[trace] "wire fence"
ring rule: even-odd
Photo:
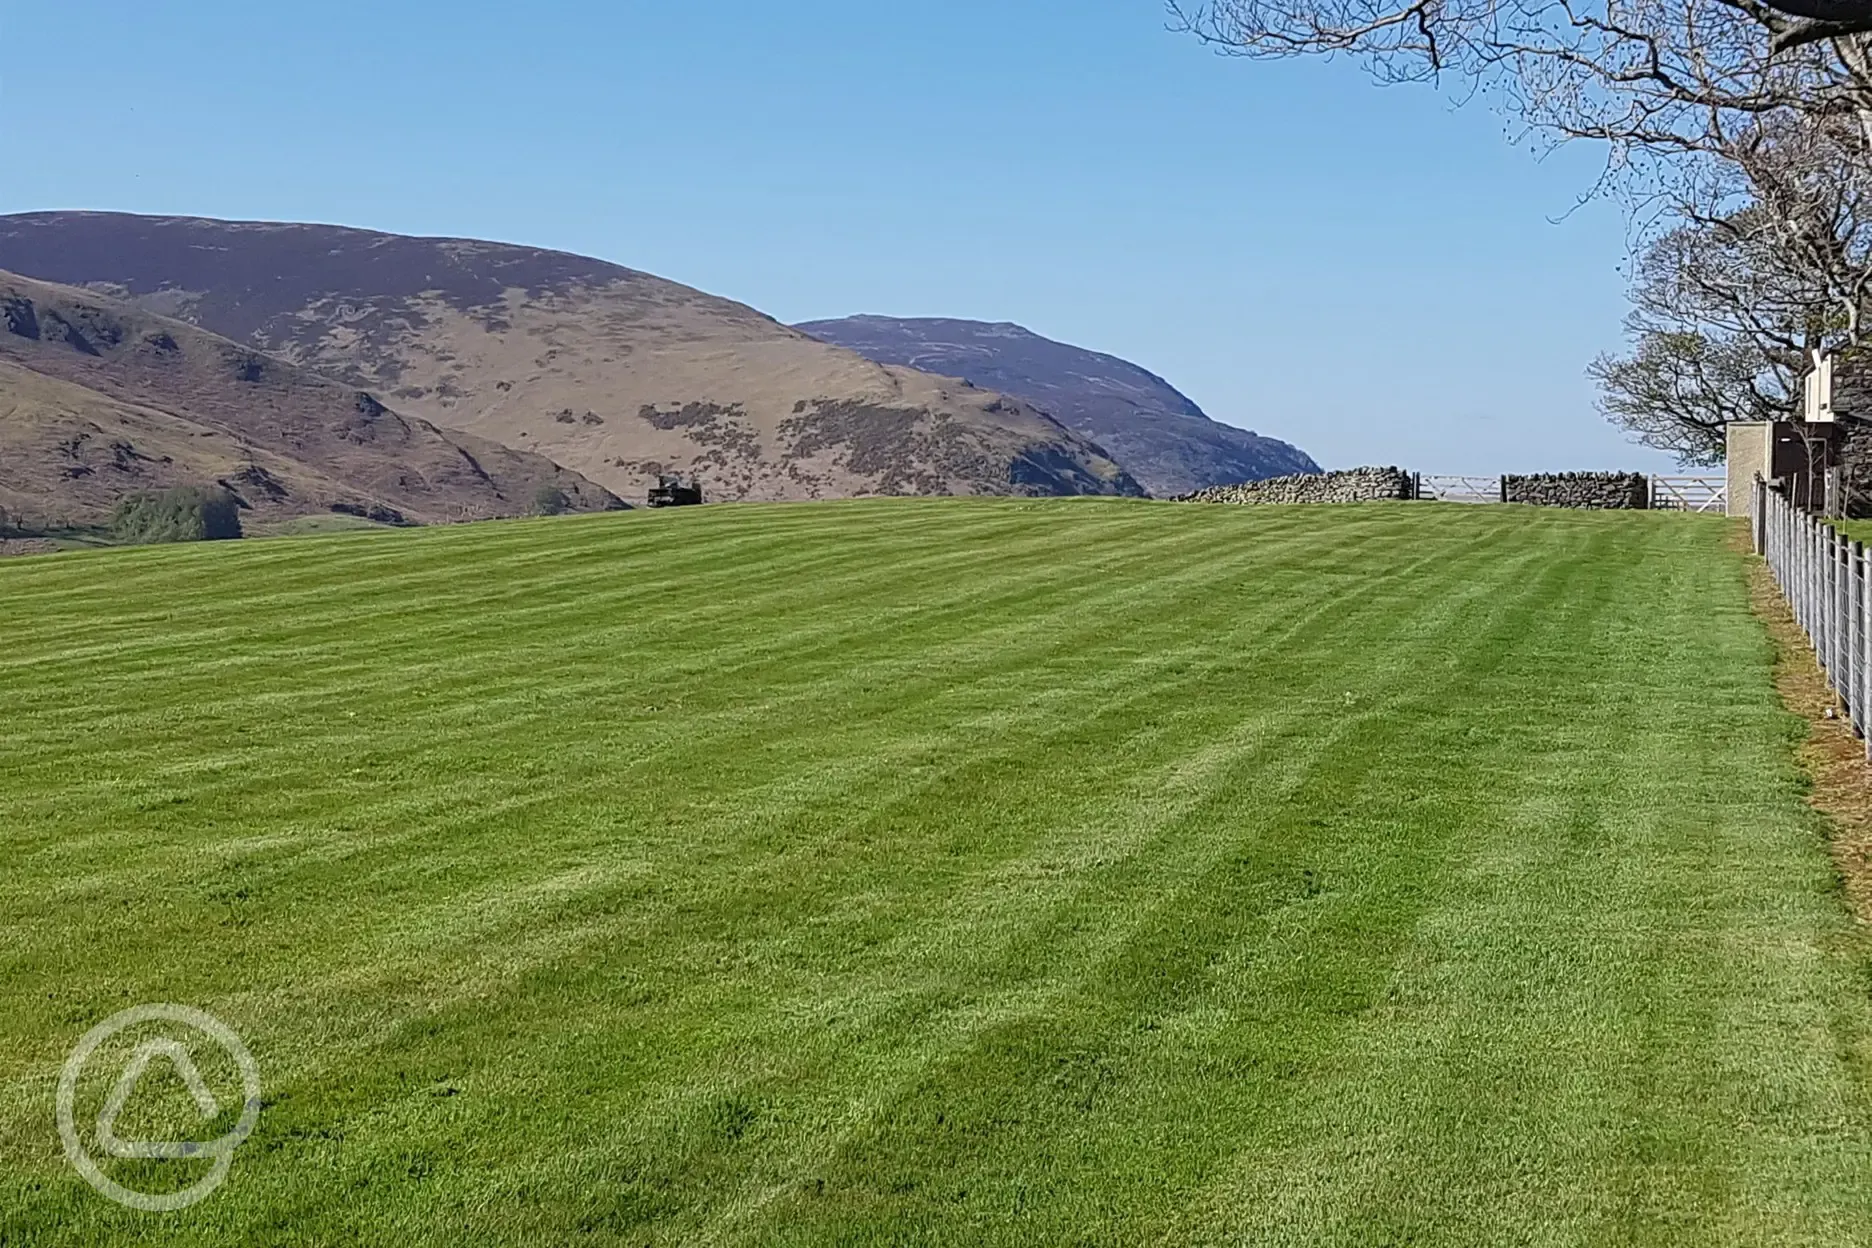
[[[1784,495],[1757,477],[1752,518],[1755,551],[1763,556],[1786,598],[1796,620],[1809,639],[1831,689],[1838,696],[1855,731],[1866,738],[1872,692],[1872,572],[1864,544],[1847,538],[1827,523],[1793,506]],[[1872,738],[1867,738],[1867,757],[1872,761]]]

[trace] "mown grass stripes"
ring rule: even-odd
[[[877,501],[609,516],[54,557],[0,565],[0,697],[9,737],[0,765],[0,1242],[182,1242],[1059,1243],[1854,1243],[1872,1228],[1865,955],[1839,900],[1768,677],[1769,654],[1720,519],[1422,505],[1254,509],[1135,502]],[[270,1104],[223,1192],[160,1224],[104,1204],[64,1164],[51,1124],[51,1083],[76,1036],[115,1007],[180,1000],[226,1017],[261,1058]]]

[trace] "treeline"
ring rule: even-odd
[[[48,520],[37,522],[22,513],[0,507],[0,538],[77,537],[94,541],[102,539],[130,544],[143,544],[237,539],[243,536],[238,500],[226,489],[216,486],[184,486],[134,493],[119,499],[105,525]]]
[[[158,491],[134,493],[119,500],[114,510],[110,526],[114,537],[123,542],[137,544],[239,539],[242,533],[238,502],[230,492],[218,487],[181,486]]]

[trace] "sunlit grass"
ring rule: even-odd
[[[1718,518],[1427,505],[1255,509],[1124,502],[875,501],[585,517],[444,529],[66,555],[0,564],[0,1243],[705,1243],[1836,1244],[1872,1236],[1872,1150],[1864,1074],[1867,978],[1768,678],[1771,655]],[[136,1214],[105,1203],[66,1166],[53,1125],[53,1083],[77,1037],[112,1011],[148,1000],[205,1007],[240,1031],[260,1064],[269,1104],[221,1192],[179,1215]]]

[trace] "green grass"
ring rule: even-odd
[[[875,501],[577,517],[379,534],[68,554],[0,565],[0,1243],[1422,1244],[1846,1244],[1872,1241],[1872,1114],[1867,1095],[1868,970],[1791,755],[1802,726],[1779,708],[1728,523],[1709,517],[1411,505],[1292,509],[1098,502]],[[113,1011],[149,1000],[202,1006],[236,1027],[259,1060],[268,1105],[222,1191],[182,1214],[139,1214],[105,1203],[66,1166],[53,1125],[54,1081],[78,1036]],[[200,1162],[111,1163],[150,1190],[196,1178]]]
[[[1842,535],[1849,539],[1858,541],[1867,545],[1872,545],[1872,520],[1835,520],[1830,522]]]
[[[295,517],[272,524],[254,524],[248,526],[248,537],[303,536],[360,531],[382,531],[396,527],[365,518],[344,513],[329,513]]]

